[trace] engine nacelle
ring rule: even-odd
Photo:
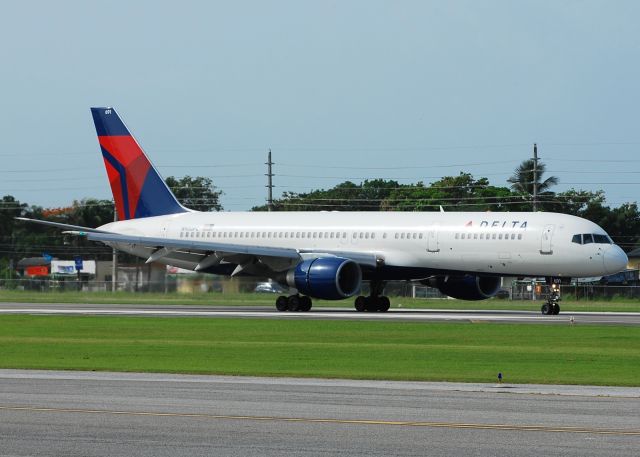
[[[352,296],[360,290],[362,278],[362,273],[359,265],[351,260],[338,257],[323,257],[303,261],[294,268],[288,271],[286,275],[286,281],[289,286],[294,287],[302,294],[321,299],[338,300]]]
[[[462,276],[439,276],[435,278],[435,286],[444,294],[457,299],[468,300],[482,300],[490,298],[496,295],[500,287],[500,277],[488,276],[483,276],[466,275]]]

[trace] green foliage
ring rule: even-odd
[[[185,176],[181,178],[176,178],[171,176],[165,179],[168,186],[182,205],[190,209],[207,212],[210,211],[220,211],[223,209],[219,200],[223,192],[217,190],[213,183],[212,179],[205,177],[197,177]]]
[[[515,203],[520,204],[520,196],[513,196],[508,188],[491,186],[487,178],[475,179],[470,173],[461,173],[457,176],[446,176],[426,187],[421,181],[414,186],[402,186],[392,192],[390,196],[383,202],[382,209],[393,211],[425,211],[436,210],[441,206],[446,209],[452,209],[462,211],[484,211],[488,210],[497,211],[512,210],[511,205],[515,197]]]
[[[284,192],[282,198],[275,201],[274,206],[275,211],[380,211],[383,201],[391,195],[393,191],[401,185],[395,180],[372,179],[359,184],[347,181],[327,190],[314,190],[308,193]],[[253,211],[267,211],[267,206],[264,205],[252,208]]]

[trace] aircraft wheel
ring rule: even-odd
[[[366,308],[366,298],[363,296],[359,296],[355,299],[355,303],[354,305],[357,312],[364,312]]]
[[[551,305],[548,303],[544,303],[541,308],[541,311],[543,315],[550,315],[552,310]]]
[[[558,315],[560,311],[560,307],[559,304],[555,303],[552,306],[552,314],[554,315]]]
[[[284,312],[288,310],[288,300],[286,296],[279,296],[276,301],[276,309],[280,312]]]
[[[300,309],[300,297],[296,295],[291,295],[293,296],[288,297],[288,310],[294,312],[301,310]]]
[[[310,297],[306,296],[301,296],[300,299],[299,311],[307,312],[311,309],[312,305],[312,301]]]
[[[390,306],[390,302],[389,298],[385,296],[380,296],[382,297],[379,297],[377,301],[378,301],[378,311],[382,312],[386,312],[389,310]]]
[[[367,312],[374,312],[378,311],[379,307],[378,302],[379,304],[379,299],[378,297],[374,297],[368,296],[370,297],[365,297],[366,309]]]

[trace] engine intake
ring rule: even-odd
[[[466,275],[462,276],[439,276],[435,278],[435,286],[444,294],[457,299],[468,300],[482,300],[490,298],[496,295],[500,287],[500,277],[495,276],[483,276]]]
[[[360,290],[362,278],[362,274],[359,264],[349,259],[337,257],[322,257],[303,261],[294,268],[287,272],[286,281],[289,286],[294,287],[302,294],[321,299],[338,300],[352,296]]]

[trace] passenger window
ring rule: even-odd
[[[511,234],[511,239],[514,240],[515,238],[515,234]]]
[[[423,233],[420,233],[419,235],[419,239],[423,239]]]
[[[522,240],[522,234],[518,234],[518,240]]]
[[[405,232],[401,233],[401,239],[405,239],[405,233],[403,233]]]
[[[492,234],[492,239],[495,240],[496,238],[496,234],[494,234],[496,233]]]
[[[476,233],[474,233],[474,239],[478,239],[478,234]]]
[[[459,239],[460,235],[461,234],[457,233],[455,235],[455,239]]]
[[[498,237],[499,240],[502,240],[502,234],[499,234]]]
[[[397,233],[395,233],[395,239],[398,239],[399,238],[399,234]]]
[[[386,239],[387,237],[387,233],[385,233],[387,232],[383,233],[383,239]]]
[[[593,243],[593,238],[592,234],[583,234],[583,244],[588,244]]]
[[[369,239],[369,234],[367,231],[365,234],[365,239]]]
[[[461,239],[463,239],[464,241],[465,237],[465,233],[462,233],[461,235]]]

